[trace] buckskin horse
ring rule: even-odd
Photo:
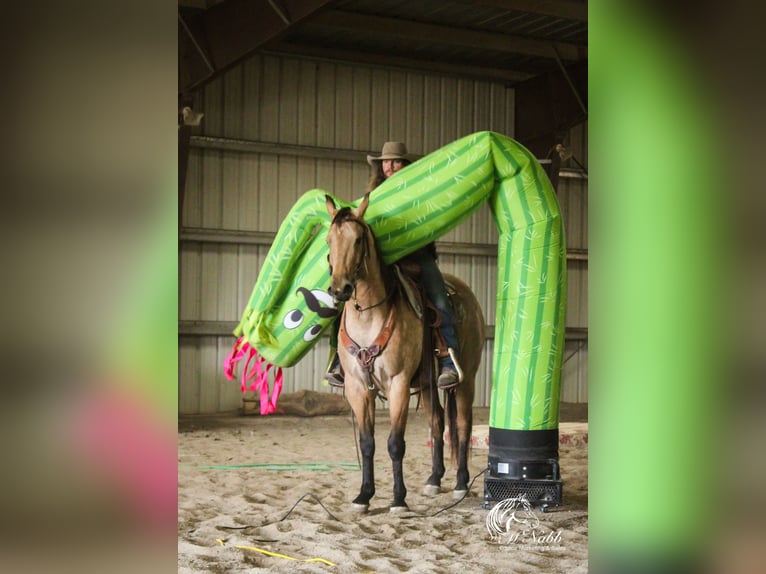
[[[393,499],[390,512],[406,510],[406,489],[403,477],[404,438],[409,408],[411,383],[421,363],[423,343],[423,323],[403,294],[392,266],[385,264],[377,250],[374,234],[363,218],[370,201],[368,193],[356,208],[345,207],[338,209],[331,196],[326,196],[326,206],[332,221],[327,236],[331,282],[329,293],[338,301],[349,301],[353,295],[354,304],[345,304],[340,319],[338,352],[345,375],[345,393],[359,424],[359,444],[362,455],[362,482],[359,494],[353,501],[354,510],[365,513],[375,492],[374,471],[374,452],[375,399],[379,393],[388,399],[391,424],[387,445],[393,468]],[[472,410],[476,372],[479,367],[484,340],[485,320],[478,301],[468,286],[453,276],[445,275],[445,282],[452,288],[451,299],[454,311],[463,379],[454,389],[446,391],[446,414],[449,425],[452,461],[457,463],[457,479],[453,494],[455,500],[467,494],[469,474],[467,466],[472,428]],[[441,480],[445,473],[444,458],[444,415],[433,376],[429,382],[417,383],[430,423],[432,439],[432,471],[423,492],[431,497],[441,491]]]

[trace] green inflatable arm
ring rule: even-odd
[[[484,201],[488,201],[499,231],[496,327],[493,362],[493,405],[490,424],[503,428],[536,429],[557,428],[561,362],[565,327],[566,264],[563,228],[556,195],[539,162],[521,144],[505,136],[487,131],[465,136],[424,157],[387,179],[372,194],[366,218],[376,236],[384,261],[393,262],[439,238],[468,218]],[[282,368],[294,365],[310,350],[323,330],[335,321],[336,309],[326,290],[328,285],[326,232],[330,223],[324,201],[326,191],[317,189],[306,192],[289,212],[279,230],[255,284],[251,297],[234,334],[239,338],[225,364],[227,376],[233,378],[236,361],[257,359],[253,370],[246,363],[241,382],[244,391],[248,380],[255,380],[250,389],[262,392],[261,410],[272,411],[276,396],[264,407],[265,370],[272,364]],[[349,204],[336,200],[336,204],[357,206],[361,198]],[[513,384],[497,384],[506,380]]]

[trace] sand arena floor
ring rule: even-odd
[[[559,460],[564,487],[564,504],[548,513],[534,512],[538,522],[514,539],[493,540],[486,526],[487,510],[483,509],[483,476],[473,483],[470,497],[433,517],[434,513],[452,504],[455,467],[448,462],[441,494],[431,498],[421,493],[430,471],[429,438],[424,411],[411,411],[407,430],[404,469],[409,512],[394,514],[387,510],[392,497],[392,480],[386,442],[389,426],[387,412],[377,411],[375,470],[376,492],[367,514],[353,513],[350,502],[357,495],[361,480],[350,416],[245,416],[181,417],[179,421],[178,452],[178,572],[454,572],[587,573],[588,500],[587,441],[563,436],[567,420],[587,421],[587,412],[575,405],[562,405],[562,437]],[[487,449],[473,448],[469,468],[472,478],[486,468]],[[474,409],[475,428],[488,423],[488,409]]]

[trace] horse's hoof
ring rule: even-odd
[[[428,496],[433,496],[437,495],[441,493],[441,489],[440,486],[428,484],[424,487],[423,491],[423,495]]]
[[[470,491],[466,490],[454,490],[453,493],[453,500],[458,500],[468,496]]]
[[[367,513],[367,512],[369,508],[369,504],[352,503],[351,510],[355,513],[362,514]]]
[[[402,506],[391,506],[389,510],[390,513],[400,513],[404,512],[409,511],[409,507],[406,505]]]

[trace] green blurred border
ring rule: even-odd
[[[697,558],[703,554],[714,533],[717,502],[713,498],[717,466],[715,442],[726,411],[716,397],[721,358],[719,320],[726,299],[719,291],[728,234],[721,169],[726,165],[726,151],[701,74],[703,64],[662,17],[632,3],[589,2],[589,183],[590,201],[589,276],[590,312],[589,325],[589,529],[591,558],[657,556]]]

